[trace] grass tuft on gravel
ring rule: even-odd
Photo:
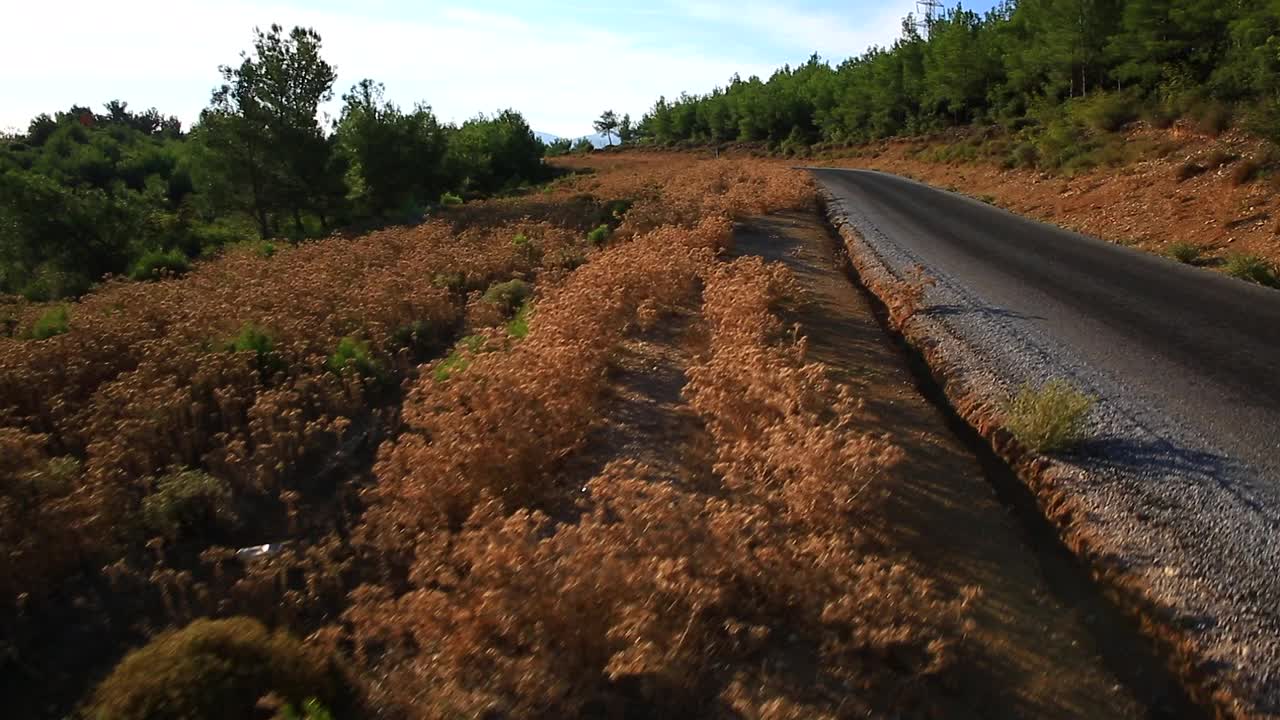
[[[1266,286],[1275,287],[1280,287],[1280,279],[1277,275],[1276,267],[1263,258],[1255,255],[1241,254],[1232,254],[1227,257],[1224,272],[1233,277]]]
[[[1201,261],[1203,248],[1195,243],[1185,242],[1175,242],[1166,249],[1166,256],[1181,263],[1188,264],[1195,264]]]
[[[1005,409],[1005,426],[1022,445],[1033,452],[1042,453],[1065,450],[1077,444],[1082,436],[1084,418],[1094,403],[1093,399],[1075,389],[1062,380],[1053,380],[1036,389],[1027,384],[1021,388]]]

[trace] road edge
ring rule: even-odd
[[[1256,717],[1223,668],[1209,659],[1195,634],[1174,624],[1160,613],[1145,584],[1099,547],[1097,529],[1091,526],[1083,506],[1066,488],[1066,477],[1079,478],[1087,473],[1079,467],[1023,449],[1001,423],[1001,412],[997,402],[981,388],[1000,385],[992,374],[987,377],[947,357],[942,350],[944,340],[965,344],[938,321],[917,313],[919,290],[912,278],[904,278],[895,273],[876,250],[848,220],[840,201],[819,185],[818,194],[820,208],[839,237],[861,284],[885,306],[892,327],[910,348],[919,354],[953,410],[981,436],[1031,491],[1040,510],[1057,531],[1064,545],[1081,560],[1111,600],[1137,621],[1143,635],[1153,641],[1188,695],[1217,718]]]

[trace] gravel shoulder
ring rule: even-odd
[[[919,266],[936,281],[925,296],[926,306],[903,330],[928,359],[960,413],[998,442],[998,400],[1023,383],[1062,377],[1099,399],[1090,419],[1089,440],[1078,452],[1049,460],[1019,457],[1021,469],[1068,540],[1171,647],[1181,675],[1198,689],[1199,698],[1230,714],[1280,716],[1280,471],[1275,450],[1280,439],[1280,366],[1280,295],[1025,219],[967,198],[879,172],[815,170],[864,282],[876,292],[887,292]]]

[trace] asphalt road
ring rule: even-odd
[[[1130,555],[1121,559],[1140,571],[1169,576],[1158,592],[1180,619],[1209,627],[1215,659],[1240,668],[1245,691],[1255,694],[1256,709],[1280,713],[1280,292],[1020,217],[970,198],[874,171],[813,169],[816,178],[831,193],[883,263],[898,274],[917,264],[938,281],[927,297],[928,311],[1008,388],[1060,376],[1101,399],[1090,420],[1089,439],[1071,459],[1108,480],[1080,486]]]

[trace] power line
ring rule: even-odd
[[[943,0],[916,0],[917,20],[917,27],[922,36],[927,34],[929,26],[940,17],[943,7]]]

